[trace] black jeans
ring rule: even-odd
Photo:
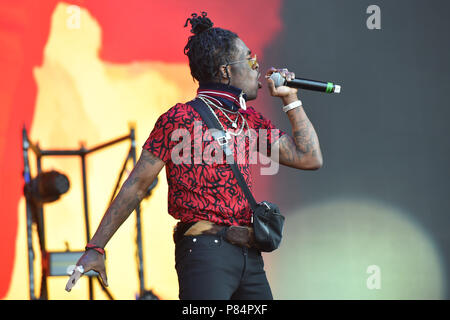
[[[184,236],[176,242],[175,253],[175,258],[179,284],[179,299],[184,300],[227,300],[231,299],[268,300],[273,299],[270,287],[265,274],[263,259],[259,250],[233,245],[219,236],[211,235],[199,235],[197,236]]]

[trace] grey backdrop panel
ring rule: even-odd
[[[449,144],[450,128],[447,124],[450,117],[450,18],[450,1],[350,1],[322,0],[306,1],[288,0],[283,3],[282,13],[284,29],[273,45],[265,49],[262,70],[271,66],[286,66],[300,77],[336,82],[344,87],[340,96],[305,91],[299,92],[307,113],[318,133],[324,158],[324,166],[318,171],[308,172],[282,167],[276,177],[276,187],[284,191],[270,199],[280,203],[286,211],[322,201],[327,198],[341,195],[368,196],[405,209],[431,236],[440,247],[447,272],[447,287],[450,287],[450,240],[448,231],[450,224],[449,175],[450,151]],[[368,30],[366,7],[376,3],[381,9],[381,30]],[[290,129],[288,118],[280,111],[273,120],[281,129]],[[272,98],[274,109],[280,102]]]

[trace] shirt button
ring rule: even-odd
[[[193,242],[196,242],[198,240],[195,238],[193,238]]]
[[[216,243],[220,242],[216,239],[213,241]]]

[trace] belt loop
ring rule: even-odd
[[[218,237],[225,239],[225,235],[227,230],[228,230],[228,226],[224,226],[217,234]]]

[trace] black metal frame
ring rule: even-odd
[[[133,162],[133,168],[136,164],[136,151],[135,128],[130,125],[130,133],[127,135],[94,147],[90,149],[86,149],[82,143],[79,150],[42,150],[38,143],[34,144],[29,140],[25,125],[22,132],[22,139],[24,167],[23,175],[25,184],[29,183],[32,179],[30,170],[28,152],[31,148],[37,159],[37,174],[42,173],[42,158],[45,156],[77,156],[81,157],[82,180],[85,228],[86,232],[86,244],[90,239],[90,231],[87,187],[86,164],[86,156],[92,153],[129,139],[131,142],[131,146],[124,162],[108,206],[111,204],[118,190],[128,162],[131,158]],[[27,230],[28,250],[28,263],[30,299],[48,299],[47,278],[49,276],[48,259],[48,252],[45,245],[43,205],[34,203],[31,199],[26,199]],[[140,204],[135,208],[136,216],[136,230],[137,232],[136,241],[138,261],[138,271],[140,296],[146,295],[144,275],[141,222],[141,215]],[[32,226],[34,220],[37,225],[37,229],[41,253],[42,272],[40,296],[35,297],[34,274],[34,269],[33,265],[35,257],[32,241]],[[94,299],[93,288],[93,278],[88,276],[89,282],[89,300]],[[96,278],[109,299],[113,299],[113,297],[97,276]]]

